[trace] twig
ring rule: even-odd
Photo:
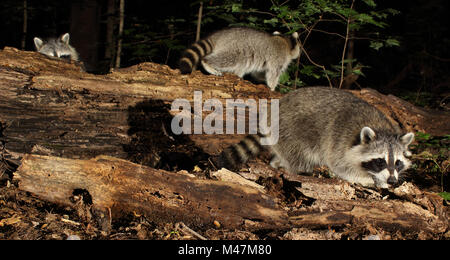
[[[325,30],[313,29],[311,30],[315,31],[331,35],[334,35],[339,37],[343,39],[347,38],[346,37],[338,33],[323,31]]]
[[[198,14],[197,26],[196,35],[196,40],[195,40],[196,42],[200,40],[201,25],[203,9],[203,2],[200,2],[200,4]]]
[[[63,222],[77,226],[78,226],[82,225],[78,222],[73,221],[68,219],[62,218],[61,219],[62,223]]]
[[[180,222],[176,224],[178,230],[179,228],[182,232],[183,231],[187,232],[193,235],[201,240],[208,240],[208,239],[202,236],[188,227],[182,222]]]
[[[339,85],[339,89],[341,89],[344,81],[344,63],[347,46],[349,38],[350,30],[351,16],[349,15],[347,19],[347,23],[346,34],[344,45],[342,53],[341,64],[341,76]],[[352,11],[355,1],[356,0],[353,0],[351,5],[350,8]]]
[[[298,88],[297,87],[297,82],[299,70],[300,62],[301,55],[304,50],[304,48],[301,48],[300,51],[299,55],[296,62],[297,66],[297,70],[295,72],[294,89]],[[316,23],[312,25],[310,29],[307,28],[301,20],[299,20],[305,28],[307,30],[307,34],[304,39],[303,42],[300,42],[301,46],[302,45],[306,42],[310,35],[312,31],[312,27],[313,29],[317,24],[320,21],[316,21]]]

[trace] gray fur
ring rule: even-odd
[[[414,140],[414,133],[404,134],[395,126],[378,110],[364,101],[345,91],[337,89],[321,87],[300,88],[280,99],[279,143],[267,148],[275,155],[270,166],[277,167],[282,167],[292,173],[305,172],[312,172],[313,167],[327,165],[333,175],[353,183],[359,183],[366,186],[374,186],[385,188],[398,181],[398,175],[410,166],[410,161],[406,158],[410,153],[407,146]],[[231,153],[227,156],[228,160],[219,159],[219,166],[229,167],[235,169],[237,164],[245,162],[249,156],[232,155],[233,150],[231,146],[222,154]],[[238,144],[245,145],[246,141]]]
[[[46,41],[42,40],[41,38],[35,37],[34,42],[36,50],[37,51],[48,56],[65,59],[79,61],[79,56],[77,52],[74,47],[69,44],[70,38],[69,32],[58,38],[52,38]]]
[[[188,49],[180,60],[180,70],[184,73],[191,73],[196,67],[198,63],[201,63],[204,69],[209,73],[215,75],[221,75],[226,72],[235,74],[242,78],[244,75],[249,74],[265,75],[265,80],[272,92],[278,84],[280,75],[284,72],[292,60],[299,56],[300,48],[298,41],[298,34],[294,33],[289,37],[285,37],[277,32],[271,34],[253,29],[247,28],[229,28],[214,33],[202,40],[194,44]]]

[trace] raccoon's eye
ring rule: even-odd
[[[70,60],[71,58],[71,56],[69,55],[61,55],[60,57],[61,59],[65,59]]]
[[[387,166],[386,161],[383,159],[375,159],[375,163],[377,167],[382,168],[386,168]]]
[[[403,170],[404,166],[404,163],[402,161],[398,160],[395,162],[395,170],[396,168],[397,172],[401,172],[399,171]]]
[[[387,168],[387,164],[385,160],[381,158],[377,158],[367,162],[362,162],[362,167],[369,171],[374,172],[379,172],[386,168]]]

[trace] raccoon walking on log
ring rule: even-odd
[[[191,73],[200,62],[207,72],[214,75],[221,75],[225,72],[233,73],[242,78],[245,74],[251,74],[256,75],[265,74],[265,80],[272,92],[278,84],[280,75],[284,72],[292,60],[299,56],[300,50],[297,32],[293,33],[290,37],[286,37],[277,32],[271,34],[253,29],[240,27],[224,29],[216,32],[192,45],[184,54],[179,63],[179,68],[183,74]]]
[[[266,147],[260,146],[260,140],[264,135],[249,135],[240,142],[224,150],[221,155],[212,159],[217,167],[235,169],[265,148],[269,149],[274,156],[270,165],[275,168],[281,167],[292,173],[305,172],[312,172],[313,167],[326,165],[333,175],[353,183],[359,183],[365,186],[374,186],[382,188],[386,188],[398,182],[399,174],[410,166],[410,162],[406,157],[411,155],[408,147],[415,137],[413,133],[402,133],[377,109],[364,101],[345,91],[337,89],[321,87],[300,88],[280,99],[279,122],[279,138],[277,144]]]
[[[58,38],[52,38],[46,41],[42,40],[41,38],[35,37],[34,40],[35,47],[37,51],[48,56],[59,58],[67,60],[72,60],[79,61],[79,56],[77,52],[74,47],[69,44],[70,37],[69,33],[65,33],[65,34]]]

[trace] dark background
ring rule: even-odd
[[[370,87],[385,93],[392,93],[419,105],[439,109],[447,109],[450,91],[450,50],[449,10],[450,0],[425,0],[395,1],[381,0],[376,2],[379,8],[393,8],[401,12],[386,21],[390,26],[382,31],[400,40],[400,47],[383,48],[378,51],[370,48],[367,42],[355,42],[355,57],[365,65],[371,66],[363,70],[365,76],[358,79],[360,87]],[[28,27],[27,33],[23,34],[23,0],[0,0],[0,48],[7,46],[21,49],[24,41],[24,50],[34,50],[33,40],[35,36],[44,37],[55,37],[69,31],[71,35],[71,43],[78,51],[88,71],[94,73],[107,73],[114,64],[117,39],[118,0],[27,0]],[[176,68],[181,52],[195,40],[198,5],[198,1],[168,0],[126,0],[125,5],[125,18],[121,67],[126,67],[142,62],[156,62]],[[344,41],[329,36],[313,35],[305,47],[312,57],[323,64],[335,64]],[[205,22],[202,28],[202,36],[229,25],[229,21],[217,14],[211,15],[210,10],[204,9]],[[271,6],[270,0],[251,0],[243,2],[250,6],[257,6],[262,10]],[[307,85],[327,84],[322,80],[304,78]],[[206,1],[204,7],[218,5],[222,1]],[[287,32],[282,27],[280,32]],[[306,63],[306,59],[300,61]]]

